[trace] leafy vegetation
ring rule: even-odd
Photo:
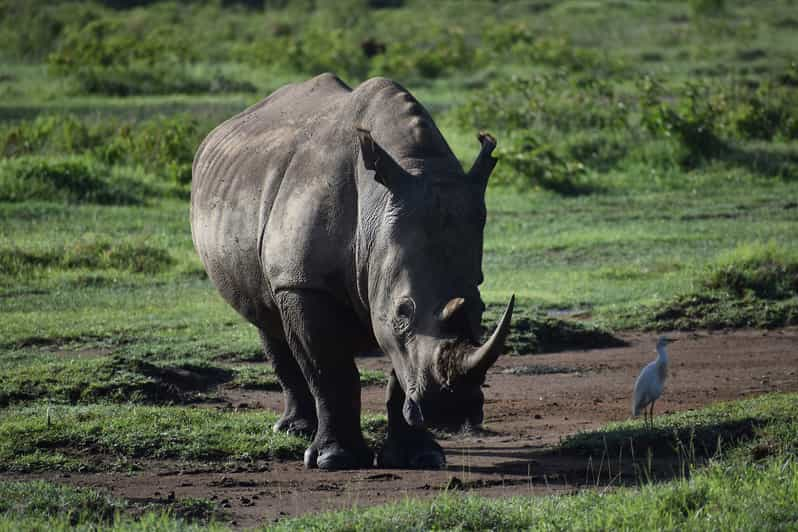
[[[0,433],[3,437],[0,446],[0,461],[6,470],[71,469],[91,469],[90,457],[127,461],[144,458],[218,461],[228,459],[243,460],[301,458],[308,441],[283,433],[275,433],[270,430],[277,418],[272,412],[225,412],[185,407],[114,405],[58,406],[36,405],[22,408],[10,408],[0,412]],[[76,449],[89,449],[93,451],[83,457],[69,455]]]
[[[488,187],[484,264],[485,330],[491,330],[511,293],[518,298],[509,351],[522,354],[618,345],[614,330],[784,326],[798,324],[796,185],[798,162],[798,69],[794,53],[798,23],[787,0],[761,3],[721,0],[646,3],[622,2],[429,2],[402,0],[177,2],[113,0],[58,2],[0,1],[0,318],[0,461],[6,470],[132,469],[138,460],[168,459],[249,462],[280,456],[298,459],[306,441],[271,437],[272,413],[226,412],[180,406],[225,391],[277,390],[276,378],[264,359],[256,333],[218,297],[192,247],[187,204],[192,159],[199,142],[214,126],[282,85],[332,70],[351,85],[376,74],[391,77],[406,85],[430,111],[466,168],[476,155],[475,131],[486,128],[498,138],[499,163]],[[631,422],[563,441],[563,451],[599,455],[631,446],[642,455],[697,452],[708,466],[672,483],[538,500],[491,501],[448,494],[442,498],[288,522],[285,527],[350,528],[772,528],[795,522],[795,492],[793,397],[777,397],[664,418],[652,434]],[[0,529],[91,527],[191,529],[178,510],[130,515],[127,503],[96,493],[45,485],[0,483]],[[363,423],[372,445],[379,445],[385,418],[365,416]],[[384,374],[362,371],[361,384],[383,384]],[[532,365],[518,371],[546,373],[574,368]],[[185,504],[207,516],[207,500]]]
[[[625,445],[658,442],[635,458],[627,453],[625,460],[636,460],[640,467],[636,487],[614,487],[610,490],[584,490],[575,495],[514,497],[506,499],[489,499],[450,491],[425,502],[411,499],[367,509],[354,509],[281,521],[268,529],[306,529],[358,530],[376,527],[387,530],[464,528],[474,529],[627,528],[633,529],[711,527],[748,529],[760,526],[777,528],[798,519],[794,503],[798,488],[796,400],[795,394],[775,394],[742,401],[719,404],[701,410],[661,416],[654,432],[644,428],[641,420],[615,423],[595,432],[581,433],[562,442],[563,452],[592,453],[596,458]],[[95,490],[67,488],[41,482],[0,482],[0,524],[12,526],[46,521],[57,530],[68,526],[99,524],[112,529],[135,529],[128,515],[129,503]],[[654,483],[645,474],[645,465],[662,453],[677,449],[684,461],[682,473],[670,482]],[[136,513],[142,522],[160,530],[183,529],[190,526],[166,512]],[[701,448],[694,435],[702,430],[715,436],[710,448]],[[739,424],[747,424],[749,429],[740,433]],[[684,440],[670,438],[678,435],[686,436]]]

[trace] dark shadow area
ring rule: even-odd
[[[710,457],[730,444],[735,445],[741,442],[750,440],[754,435],[756,429],[764,425],[764,420],[752,418],[738,420],[709,425],[681,428],[677,429],[672,427],[647,429],[622,429],[604,432],[592,432],[577,434],[566,439],[559,450],[566,455],[577,455],[599,457],[603,455],[616,455],[624,451],[636,457],[645,457],[649,452],[658,458],[701,457]]]
[[[506,342],[507,352],[519,355],[553,353],[570,350],[599,349],[628,346],[626,342],[609,332],[594,325],[589,325],[578,322],[564,320],[528,310],[519,306],[514,313],[511,331]],[[483,318],[483,343],[492,331],[498,317],[504,309],[503,305],[489,304]]]
[[[727,164],[744,168],[752,173],[765,177],[784,179],[790,181],[798,180],[798,154],[760,148],[747,149],[726,145],[715,158]]]
[[[448,489],[464,489],[518,484],[522,483],[573,486],[634,485],[649,481],[666,481],[675,478],[688,478],[693,469],[722,451],[753,439],[756,429],[767,423],[761,419],[748,418],[736,421],[681,429],[667,428],[648,430],[622,430],[610,432],[590,432],[573,436],[557,447],[481,447],[454,452],[450,449],[447,454],[453,459],[461,455],[465,457],[484,457],[497,459],[495,465],[487,466],[471,465],[465,466],[453,465],[448,468],[453,472],[462,472],[465,479],[469,473],[495,476],[495,479],[478,479],[471,484],[461,481]]]

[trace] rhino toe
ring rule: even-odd
[[[446,466],[445,454],[443,450],[430,434],[426,433],[419,437],[402,439],[394,438],[388,439],[378,457],[377,462],[378,467],[389,468],[434,469],[440,469]]]
[[[373,453],[367,448],[356,451],[346,449],[336,444],[332,444],[319,450],[313,445],[305,451],[304,460],[305,467],[309,469],[314,468],[330,471],[336,470],[357,469],[371,467],[374,460]]]
[[[291,417],[283,416],[273,425],[272,430],[275,432],[282,432],[307,438],[312,438],[316,430],[316,421],[299,417]]]

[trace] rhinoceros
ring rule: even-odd
[[[480,134],[481,152],[466,174],[426,110],[401,85],[384,78],[369,79],[353,90],[333,74],[323,74],[304,82],[288,85],[215,128],[199,146],[193,165],[190,218],[194,245],[208,274],[224,299],[259,331],[262,344],[283,389],[285,411],[272,430],[309,435],[313,441],[303,456],[306,468],[345,469],[373,466],[375,459],[362,437],[360,422],[360,380],[354,357],[369,351],[383,351],[393,363],[387,386],[388,431],[384,446],[375,461],[381,467],[437,468],[445,465],[445,455],[427,428],[481,424],[483,417],[483,385],[487,371],[501,353],[510,325],[514,296],[489,339],[480,346],[483,305],[478,288],[482,281],[483,232],[486,219],[485,188],[496,161],[492,154],[496,142],[489,134]]]

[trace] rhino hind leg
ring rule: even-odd
[[[271,361],[274,370],[283,391],[284,405],[284,412],[280,419],[273,426],[273,432],[285,432],[309,438],[313,437],[317,427],[317,422],[315,402],[302,372],[284,339],[271,337],[261,329],[260,334],[263,347],[266,355]]]
[[[388,434],[383,446],[377,458],[377,467],[392,468],[437,469],[444,467],[446,463],[444,451],[428,430],[410,427],[405,421],[402,411],[405,396],[394,372],[392,372],[387,389],[388,425]]]
[[[360,428],[360,381],[353,354],[357,349],[347,341],[347,331],[352,331],[356,326],[346,309],[329,296],[317,291],[281,291],[276,297],[279,305],[287,342],[300,368],[315,401],[318,424],[314,438],[304,457],[305,467],[329,470],[362,468],[373,466],[373,454],[366,444]]]

